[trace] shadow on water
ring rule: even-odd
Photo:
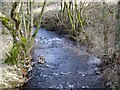
[[[45,57],[46,63],[42,64],[38,64],[38,62],[33,68],[34,76],[28,81],[24,87],[29,88],[102,88],[102,81],[101,83],[102,78],[100,74],[99,70],[100,69],[95,66],[101,63],[100,59],[97,58],[92,55],[87,54],[84,49],[86,49],[86,48],[82,46],[79,48],[75,45],[73,44],[75,43],[65,38],[61,37],[57,34],[54,32],[48,31],[42,28],[39,31],[37,36],[35,40],[34,50],[33,57],[34,62],[37,62],[37,58],[41,55]]]

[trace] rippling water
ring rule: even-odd
[[[32,79],[29,80],[25,86],[26,87],[32,88],[36,87],[41,88],[100,88],[102,87],[102,83],[101,82],[102,78],[100,74],[99,69],[99,68],[95,66],[101,63],[101,60],[92,55],[89,55],[84,52],[86,48],[82,46],[79,48],[73,44],[75,43],[73,42],[60,36],[54,32],[51,32],[44,29],[40,29],[36,38],[34,47],[35,47],[34,53],[33,55],[33,59],[37,64],[37,59],[39,55],[43,55],[45,57],[46,63],[44,64],[38,64],[34,67],[33,68],[34,75]]]

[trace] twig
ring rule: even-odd
[[[68,28],[60,19],[56,13],[55,15],[58,20],[59,20],[60,24],[64,25],[66,29],[67,28]]]

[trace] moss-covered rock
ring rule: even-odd
[[[21,84],[24,83],[24,78],[22,77],[22,73],[20,68],[19,68],[15,65],[10,65],[12,66],[4,64],[4,60],[7,58],[6,54],[10,55],[9,54],[9,50],[10,51],[13,45],[13,40],[11,36],[9,35],[4,34],[2,35],[1,33],[0,38],[0,49],[1,47],[0,52],[0,88],[12,88],[17,87]]]

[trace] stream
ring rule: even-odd
[[[95,57],[96,56],[91,55],[86,52],[86,47],[84,46],[79,46],[74,43],[74,42],[59,35],[54,32],[49,31],[45,30],[47,29],[41,28],[40,29],[35,40],[34,50],[33,55],[33,61],[37,63],[35,64],[37,65],[33,66],[33,76],[24,86],[24,88],[61,88],[59,89],[66,88],[101,88],[102,86],[102,78],[100,74],[99,69],[96,65],[100,64],[101,63],[100,59]],[[45,63],[43,64],[39,64],[37,58],[41,55],[45,57]]]

